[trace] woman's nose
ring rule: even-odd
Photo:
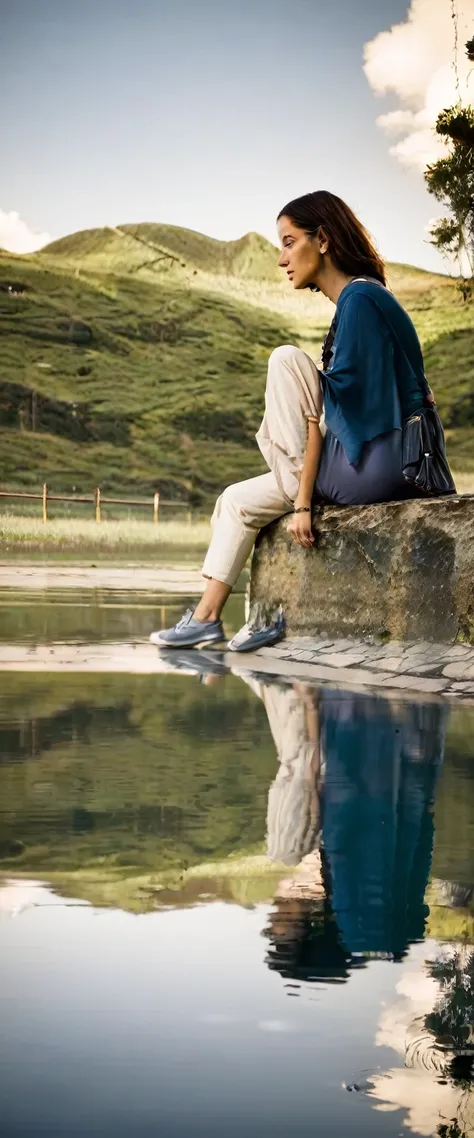
[[[288,257],[286,251],[287,250],[283,250],[280,255],[279,259],[278,260],[278,266],[280,267],[284,267],[287,263],[288,265]]]

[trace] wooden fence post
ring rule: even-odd
[[[96,522],[101,522],[101,495],[100,488],[96,488],[95,493],[95,518]]]
[[[153,518],[154,524],[158,524],[159,501],[160,496],[158,492],[155,492],[153,502]]]
[[[47,523],[47,484],[44,482],[42,490],[42,517],[43,523]]]

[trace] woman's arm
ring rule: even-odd
[[[301,473],[298,493],[294,503],[295,509],[303,506],[309,508],[309,512],[296,513],[292,515],[287,530],[296,542],[306,548],[310,548],[314,542],[311,521],[311,503],[312,495],[319,468],[323,442],[323,437],[320,430],[319,423],[315,418],[308,418],[308,434],[303,466]]]

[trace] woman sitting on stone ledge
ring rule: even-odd
[[[320,291],[337,306],[324,346],[319,369],[307,353],[291,344],[277,347],[269,358],[264,417],[256,437],[270,472],[229,486],[217,500],[212,520],[212,538],[203,568],[207,586],[194,612],[189,609],[175,627],[151,635],[157,645],[188,646],[224,640],[221,611],[248,558],[260,529],[283,514],[292,514],[287,530],[297,544],[309,549],[313,543],[311,501],[349,505],[374,503],[412,497],[414,492],[402,474],[402,429],[404,421],[422,404],[434,401],[425,377],[421,347],[412,321],[386,285],[385,267],[368,234],[348,205],[333,193],[322,190],[299,197],[282,208],[277,223],[281,252],[278,264],[285,271],[293,288]],[[271,643],[282,635],[279,624],[257,628],[247,625],[228,643],[231,650],[244,651]]]

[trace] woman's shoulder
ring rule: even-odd
[[[414,324],[410,316],[389,288],[375,281],[361,280],[354,280],[347,285],[341,294],[336,310],[337,329],[342,337],[346,332],[349,338],[357,333],[360,342],[361,328],[369,340],[374,338],[395,340],[409,359],[417,372],[424,375],[424,368],[421,344]]]
[[[352,280],[341,292],[336,308],[338,323],[343,313],[346,319],[364,316],[376,323],[380,322],[387,323],[400,335],[405,330],[415,331],[412,321],[405,309],[389,288],[376,280]]]
[[[337,307],[344,307],[350,302],[350,307],[356,307],[358,303],[362,306],[367,306],[363,303],[367,299],[384,308],[388,308],[392,307],[401,309],[401,305],[389,288],[377,280],[364,278],[351,281],[345,286],[340,294]]]

